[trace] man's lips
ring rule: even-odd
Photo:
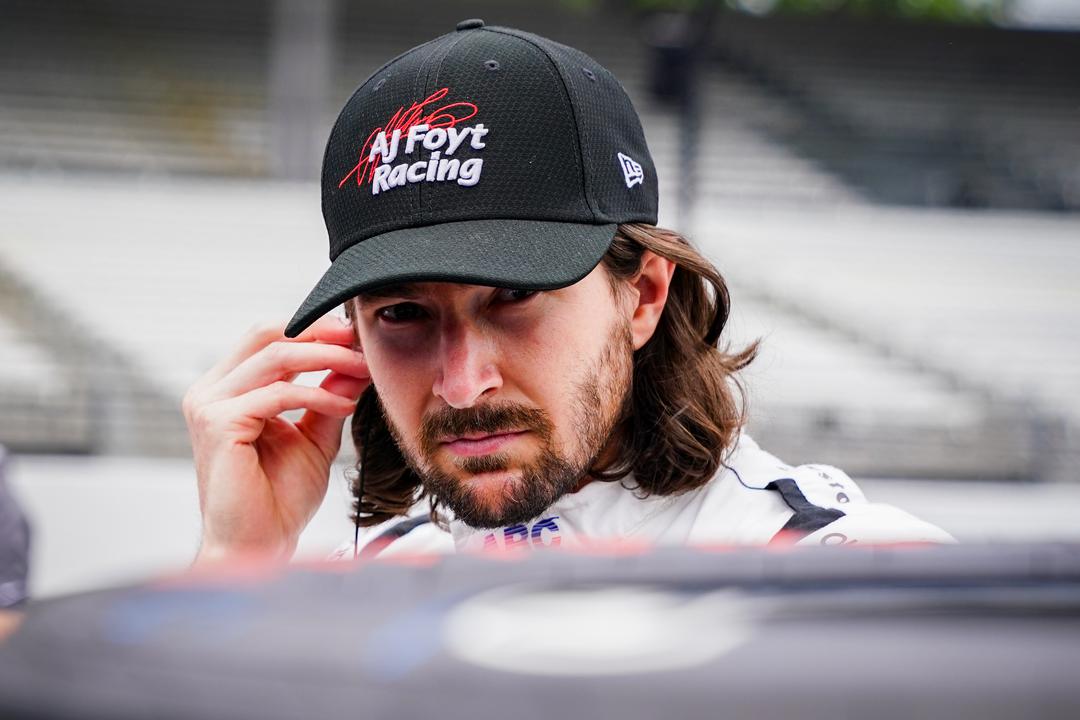
[[[440,445],[451,452],[461,456],[475,456],[489,454],[497,451],[520,436],[524,435],[528,431],[523,430],[519,431],[506,431],[495,433],[471,433],[455,438],[448,437],[440,440]]]

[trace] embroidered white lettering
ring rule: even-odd
[[[393,168],[388,177],[388,183],[390,187],[396,187],[403,186],[407,180],[407,170],[409,166],[404,163],[393,167]]]
[[[376,195],[381,191],[390,190],[390,185],[386,182],[392,168],[389,164],[384,164],[376,167],[374,173],[372,181],[372,194]]]
[[[429,128],[429,124],[418,124],[409,128],[404,153],[406,155],[412,154],[415,148],[415,144],[422,139],[424,135]]]
[[[436,173],[439,159],[442,154],[438,151],[433,151],[429,159],[427,171],[425,179],[428,182],[433,182],[436,178]]]
[[[425,161],[418,161],[409,166],[406,176],[409,183],[424,181],[428,163]]]
[[[411,183],[453,181],[464,187],[475,186],[481,177],[483,158],[447,158],[469,141],[470,150],[483,150],[488,129],[481,124],[471,127],[431,127],[427,124],[419,124],[404,130],[380,131],[375,135],[368,158],[374,165],[371,181],[373,195]],[[429,157],[420,160],[423,148],[430,151]],[[400,153],[404,162],[395,164],[391,163]]]
[[[457,180],[458,184],[464,186],[474,186],[478,181],[481,173],[483,161],[481,158],[470,158],[461,164]]]
[[[488,132],[488,130],[482,123],[478,123],[473,129],[472,137],[470,143],[472,148],[477,149],[483,149],[487,144],[481,140]]]
[[[369,152],[369,162],[377,162],[377,157],[387,155],[389,152],[385,130],[378,132]]]
[[[461,129],[454,127],[449,127],[447,130],[449,139],[449,143],[444,154],[448,155],[452,155],[464,141],[472,131],[472,128],[468,127]]]
[[[429,150],[436,150],[446,143],[447,137],[447,133],[445,129],[441,128],[433,128],[426,133],[423,139],[423,147]]]
[[[460,162],[457,158],[448,160],[444,158],[439,160],[439,164],[436,178],[438,181],[449,180],[455,180],[458,175]]]
[[[385,131],[380,131],[370,154],[370,159],[374,161],[376,153],[381,155],[381,161],[385,163],[390,163],[396,158],[399,146],[401,132],[396,128],[392,133],[388,145]]]

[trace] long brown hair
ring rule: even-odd
[[[591,478],[601,481],[618,481],[632,472],[641,494],[672,495],[700,487],[711,479],[729,453],[746,418],[745,391],[736,373],[754,361],[760,340],[738,351],[719,343],[731,306],[727,285],[717,269],[677,232],[645,224],[622,224],[602,261],[615,293],[640,271],[645,250],[675,262],[676,267],[660,322],[650,340],[634,353],[630,410],[616,428],[612,438],[614,452],[604,453],[611,461],[590,471]],[[408,509],[426,496],[420,479],[406,462],[389,431],[372,386],[362,395],[350,428],[358,459],[351,483],[354,498],[352,519],[360,526],[371,526],[407,513]],[[352,300],[345,305],[346,315],[355,322]],[[435,520],[439,498],[428,497]]]

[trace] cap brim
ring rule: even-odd
[[[510,219],[488,219],[451,222],[398,230],[371,237],[348,248],[337,257],[295,314],[284,332],[287,337],[295,337],[324,314],[352,297],[372,288],[409,282],[438,281],[511,288],[544,290],[564,287],[579,281],[595,268],[609,247],[617,227],[615,223],[601,225]]]

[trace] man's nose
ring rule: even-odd
[[[464,323],[441,327],[440,350],[440,368],[433,387],[433,393],[452,407],[459,409],[470,407],[486,395],[495,392],[502,384],[502,379],[496,363],[496,355],[491,340],[470,325]]]

